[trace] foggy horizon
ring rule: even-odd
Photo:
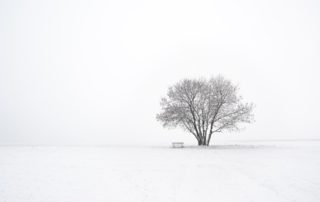
[[[245,101],[254,103],[255,122],[242,125],[244,129],[238,132],[225,132],[214,136],[212,141],[253,140],[269,140],[320,139],[319,115],[320,111],[319,71],[320,63],[320,2],[309,0],[281,1],[254,1],[248,0],[240,2],[234,0],[222,1],[160,1],[89,1],[61,0],[57,1],[21,0],[21,1],[0,1],[0,145],[156,145],[167,144],[173,141],[182,141],[188,144],[196,144],[194,138],[184,131],[179,129],[165,130],[155,118],[160,109],[160,98],[166,95],[168,88],[184,78],[210,78],[211,76],[222,75],[240,87],[240,93]]]

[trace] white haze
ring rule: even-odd
[[[0,144],[158,144],[178,140],[194,143],[193,137],[180,130],[164,130],[154,117],[159,110],[159,99],[165,95],[168,87],[183,78],[209,77],[220,74],[238,84],[245,100],[255,102],[255,122],[239,133],[231,133],[219,134],[218,139],[311,139],[319,138],[320,88],[320,5],[319,1],[304,0],[226,1],[183,0],[143,1],[116,0],[118,1],[39,0],[35,1],[19,0],[14,1],[4,0],[0,2]]]

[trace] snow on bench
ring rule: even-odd
[[[184,147],[184,143],[182,142],[172,142],[172,147],[175,148],[183,148]]]

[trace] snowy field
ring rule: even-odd
[[[320,202],[320,141],[270,142],[246,142],[230,143],[226,145],[216,145],[209,148],[202,148],[190,147],[182,149],[174,149],[167,147],[8,147],[0,147],[0,202],[110,202],[117,201],[140,202],[147,201],[158,202],[175,201],[237,201],[257,201],[262,202],[289,201]]]

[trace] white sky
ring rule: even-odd
[[[221,74],[239,84],[243,98],[256,104],[255,115],[256,122],[237,134],[227,132],[218,138],[252,139],[320,138],[320,89],[320,2],[315,0],[289,0],[241,1],[233,0],[219,1],[189,0],[133,1],[126,0],[96,1],[62,0],[58,1],[40,0],[36,1],[28,0],[1,0],[0,5],[0,144],[156,144],[179,140],[195,143],[192,137],[180,130],[164,130],[154,117],[159,111],[159,98],[165,95],[168,87],[183,78],[209,77],[213,75]]]

